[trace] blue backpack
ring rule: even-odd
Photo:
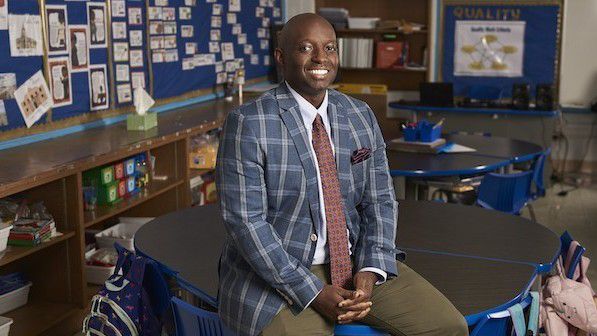
[[[156,309],[161,313],[164,307],[157,307],[151,303],[147,292],[143,285],[144,278],[153,271],[154,264],[149,260],[125,249],[119,245],[114,244],[118,254],[118,258],[114,273],[106,281],[103,288],[93,297],[91,305],[91,313],[83,320],[83,331],[84,335],[115,336],[159,335],[161,331],[161,324],[155,313]]]

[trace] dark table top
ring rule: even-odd
[[[558,236],[552,231],[542,225],[518,216],[513,216],[500,212],[473,206],[468,206],[427,201],[401,200],[399,206],[397,242],[397,247],[408,250],[421,250],[455,254],[522,263],[528,263],[537,266],[540,272],[548,272],[560,251],[560,241]]]
[[[445,153],[433,154],[404,152],[387,149],[387,154],[390,171],[393,176],[422,177],[465,176],[483,174],[507,166],[512,163],[527,161],[536,158],[542,151],[541,146],[530,142],[500,137],[487,137],[476,135],[447,135],[445,140],[476,149],[476,152],[460,153]]]
[[[552,232],[541,226],[513,216],[499,214],[495,217],[486,210],[469,207],[421,202],[402,201],[400,208],[398,241],[402,247],[410,247],[420,243],[422,248],[418,250],[408,248],[407,264],[422,275],[450,299],[470,323],[476,320],[481,312],[494,311],[515,298],[526,290],[536,273],[537,267],[531,258],[542,260],[559,248],[559,241]],[[207,205],[183,210],[160,217],[144,225],[135,235],[135,245],[137,250],[171,268],[192,285],[213,298],[217,295],[218,278],[217,273],[219,257],[226,235],[217,205]],[[470,219],[461,225],[455,224],[461,218]],[[437,253],[437,249],[445,249],[449,254]],[[540,250],[546,255],[535,251],[541,246],[550,246]],[[479,224],[474,220],[492,221]],[[541,240],[543,245],[533,246]],[[555,239],[558,246],[550,243]],[[439,213],[445,214],[438,220]]]

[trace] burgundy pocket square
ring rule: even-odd
[[[371,149],[367,148],[362,148],[357,150],[356,150],[352,153],[351,160],[351,164],[356,164],[361,162],[367,159],[371,156]]]

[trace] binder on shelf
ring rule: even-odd
[[[401,58],[402,54],[402,42],[396,41],[389,41],[387,42],[381,41],[377,43],[377,47],[376,68],[384,69],[396,67],[400,65]]]

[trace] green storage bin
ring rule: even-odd
[[[118,195],[118,181],[113,181],[109,183],[102,185],[98,187],[98,204],[103,205],[112,205],[122,200]]]
[[[157,113],[151,112],[141,116],[136,114],[131,114],[127,116],[127,130],[132,131],[130,130],[137,131],[143,131],[151,129],[157,126]]]
[[[112,166],[108,166],[100,168],[95,168],[91,170],[84,172],[83,177],[83,184],[86,186],[95,186],[99,187],[100,185],[104,185],[110,183],[114,181],[114,167]]]

